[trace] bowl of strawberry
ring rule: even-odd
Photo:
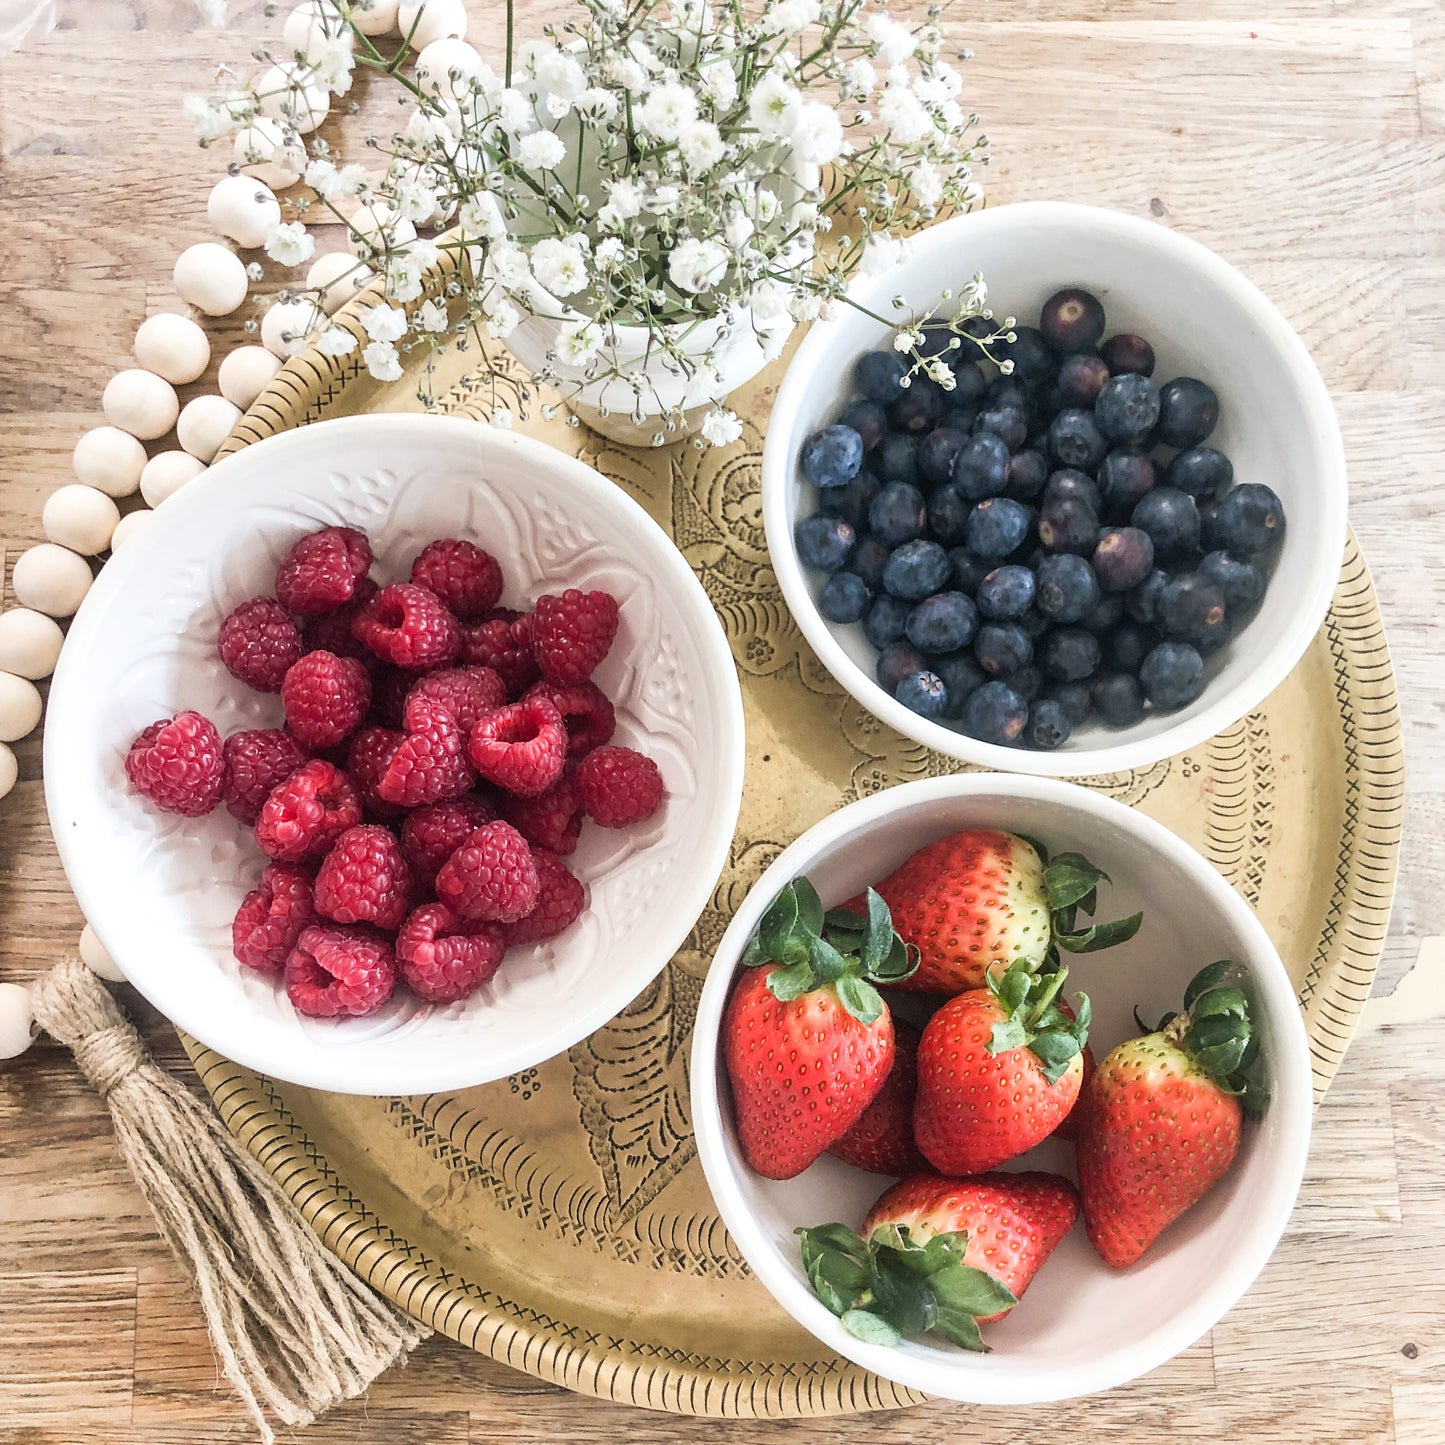
[[[813,827],[780,855],[752,888],[721,941],[697,1011],[691,1074],[693,1117],[701,1162],[723,1219],[755,1274],[795,1319],[836,1352],[887,1378],[934,1395],[982,1403],[1019,1404],[1078,1396],[1115,1386],[1157,1367],[1205,1333],[1252,1284],[1280,1237],[1300,1186],[1313,1104],[1307,1042],[1294,984],[1253,913],[1206,861],[1159,824],[1109,798],[1058,780],[966,774],[901,785],[852,804]]]
[[[742,790],[741,697],[726,640],[704,592],[676,548],[637,504],[588,466],[539,443],[455,418],[362,417],[320,424],[245,448],[159,510],[154,527],[108,566],[75,621],[52,687],[46,742],[47,805],[62,859],[84,913],[129,979],[181,1028],[228,1057],[280,1079],[347,1093],[408,1093],[475,1085],[539,1063],[601,1026],[654,977],[689,932],[725,858]]]

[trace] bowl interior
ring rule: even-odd
[[[536,442],[457,419],[376,416],[323,423],[246,448],[165,504],[151,529],[107,565],[73,625],[51,692],[44,768],[52,828],[83,911],[130,980],[178,1025],[232,1059],[286,1080],[339,1091],[394,1094],[465,1086],[508,1075],[565,1049],[611,1017],[654,977],[693,925],[727,853],[742,788],[741,697],[725,639],[703,591],[672,543],[638,506],[590,468]],[[420,546],[438,535],[472,537],[502,561],[506,604],[525,609],[542,593],[569,586],[610,589],[622,603],[618,638],[596,678],[618,708],[616,741],[645,750],[661,767],[668,795],[660,814],[633,830],[586,829],[570,864],[591,892],[584,917],[557,940],[511,951],[495,979],[470,999],[446,1006],[428,1006],[400,988],[379,1013],[358,1020],[313,1020],[297,1015],[276,983],[235,962],[230,949],[230,920],[265,863],[247,829],[222,809],[198,821],[160,814],[128,789],[122,761],[133,736],[154,718],[194,707],[223,731],[281,723],[280,699],[252,692],[227,674],[214,650],[220,621],[238,602],[271,591],[277,561],[300,535],[332,523],[359,527],[373,538],[379,579],[404,578]]]
[[[1246,1288],[1274,1248],[1299,1186],[1308,1138],[1311,1101],[1306,1039],[1298,1007],[1282,963],[1248,909],[1202,859],[1152,821],[1068,784],[1031,779],[955,778],[894,788],[828,819],[787,851],[750,894],[718,952],[699,1013],[692,1100],[703,1160],[726,1222],[755,1271],[799,1322],[841,1353],[884,1376],[945,1397],[1002,1404],[1062,1398],[1110,1386],[1156,1366],[1200,1336]],[[1037,837],[1053,851],[1082,850],[1116,881],[1102,890],[1100,918],[1145,910],[1145,921],[1135,940],[1113,951],[1071,959],[1067,992],[1086,991],[1095,1007],[1091,1039],[1098,1056],[1133,1033],[1132,1008],[1151,1021],[1179,1004],[1184,987],[1199,967],[1225,956],[1247,965],[1273,1100],[1261,1122],[1248,1126],[1236,1164],[1224,1181],[1132,1268],[1115,1272],[1096,1258],[1080,1224],[1058,1248],[1007,1320],[984,1329],[993,1353],[973,1356],[947,1345],[907,1341],[893,1350],[862,1345],[813,1297],[799,1262],[794,1226],[838,1219],[854,1228],[889,1182],[825,1156],[796,1179],[774,1183],[751,1173],[737,1148],[728,1086],[717,1050],[717,1026],[740,952],[767,904],[787,879],[806,872],[830,907],[882,876],[926,842],[968,826],[996,827]],[[1005,1167],[1074,1172],[1070,1145],[1048,1141]],[[923,1019],[907,996],[899,1011]]]
[[[875,653],[859,625],[839,626],[824,620],[813,602],[823,577],[800,567],[792,540],[795,521],[816,510],[817,491],[798,474],[795,457],[804,438],[833,419],[854,394],[851,369],[858,355],[888,342],[884,324],[847,306],[835,322],[815,326],[792,362],[775,411],[764,465],[769,548],[794,614],[825,663],[857,698],[901,731],[955,757],[1021,771],[1073,775],[1146,765],[1205,739],[1232,723],[1282,681],[1322,622],[1338,573],[1345,528],[1345,476],[1338,428],[1322,381],[1302,343],[1267,299],[1228,264],[1197,244],[1158,225],[1098,208],[1051,203],[1030,203],[993,209],[942,223],[916,239],[912,256],[899,269],[859,287],[858,299],[880,315],[896,315],[890,299],[900,293],[915,311],[934,306],[943,292],[982,272],[995,316],[1036,326],[1041,304],[1061,286],[1083,285],[1104,302],[1108,335],[1131,331],[1149,338],[1157,352],[1156,382],[1187,374],[1207,381],[1220,397],[1220,422],[1208,442],[1232,458],[1236,482],[1263,481],[1280,495],[1287,513],[1287,537],[1273,560],[1269,591],[1254,616],[1207,665],[1209,681],[1200,699],[1176,714],[1150,714],[1127,730],[1086,724],[1054,754],[980,744],[953,725],[931,722],[901,707],[874,680]]]

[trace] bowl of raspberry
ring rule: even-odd
[[[163,505],[150,529],[109,562],[75,620],[52,685],[45,762],[47,804],[60,855],[83,912],[130,981],[180,1028],[230,1058],[281,1080],[344,1093],[395,1094],[467,1087],[503,1077],[560,1053],[607,1021],[655,977],[690,931],[724,863],[740,803],[744,756],[742,700],[728,644],[705,593],[680,553],[644,510],[594,469],[539,442],[455,418],[376,416],[328,421],[248,446]]]
[[[1283,681],[1323,624],[1337,580],[1346,532],[1347,483],[1340,431],[1324,384],[1305,346],[1278,310],[1245,276],[1197,242],[1148,220],[1087,206],[1038,201],[947,219],[915,238],[900,265],[859,282],[834,320],[816,324],[795,353],[774,406],[763,458],[763,512],[770,556],[792,613],[826,668],[865,706],[906,736],[967,763],[1041,774],[1078,777],[1148,766],[1199,744],[1238,721]],[[957,299],[981,272],[992,318],[961,315]]]

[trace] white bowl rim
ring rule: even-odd
[[[1285,1229],[1303,1179],[1311,1131],[1313,1090],[1308,1041],[1295,990],[1274,946],[1251,909],[1200,854],[1160,823],[1118,801],[1068,781],[1015,774],[958,774],[900,784],[859,800],[827,816],[783,851],[753,885],[718,945],[697,1008],[690,1064],[692,1116],[700,1161],[721,1217],[751,1268],[780,1305],[823,1344],[875,1374],[932,1395],[979,1404],[1018,1405],[1056,1401],[1113,1388],[1164,1364],[1207,1332],[1238,1301],[1262,1271]],[[1295,1114],[1283,1128],[1262,1202],[1255,1209],[1238,1247],[1224,1260],[1206,1288],[1184,1300],[1170,1323],[1105,1369],[1081,1366],[1034,1377],[1034,1388],[1020,1389],[1017,1377],[1004,1381],[982,1369],[955,1370],[855,1339],[813,1294],[796,1280],[742,1198],[724,1142],[718,1091],[720,1022],[742,951],[772,897],[823,849],[901,809],[970,796],[1009,797],[1056,805],[1120,822],[1189,875],[1250,942],[1250,955],[1266,964],[1252,973],[1251,985],[1267,998],[1273,1033],[1271,1080],[1291,1077]],[[1276,1087],[1272,1110],[1284,1091]]]
[[[912,238],[912,258],[964,247],[969,236],[1018,226],[1092,226],[1101,234],[1147,243],[1232,297],[1286,359],[1330,466],[1320,477],[1319,523],[1326,538],[1313,563],[1310,582],[1290,630],[1276,641],[1263,665],[1239,677],[1198,714],[1147,738],[1128,743],[1051,752],[989,744],[915,713],[890,696],[847,655],[818,610],[800,565],[779,565],[778,558],[794,558],[786,513],[787,486],[794,470],[787,427],[769,427],[761,462],[763,524],[775,572],[791,613],[827,670],[854,698],[897,731],[953,758],[999,770],[1058,777],[1081,777],[1144,767],[1197,746],[1239,721],[1272,693],[1295,667],[1325,620],[1338,580],[1347,537],[1347,478],[1343,440],[1327,388],[1309,351],[1284,316],[1251,280],[1200,242],[1160,224],[1107,208],[1071,202],[1030,201],[989,208],[941,221]],[[833,347],[830,323],[813,324],[790,361],[773,405],[775,415],[790,416],[806,393],[809,375]],[[899,285],[896,271],[855,282],[848,296],[881,315]]]
[[[605,499],[642,532],[654,533],[666,582],[692,601],[687,610],[712,625],[698,627],[697,646],[717,673],[726,708],[718,723],[718,746],[711,763],[723,776],[722,798],[733,800],[712,829],[710,848],[698,873],[712,890],[726,862],[740,808],[746,756],[745,725],[741,688],[729,643],[705,589],[670,537],[634,498],[585,462],[535,438],[464,418],[390,413],[327,419],[272,435],[229,455],[165,502],[142,538],[106,563],[76,615],[52,681],[43,745],[43,778],[49,819],[69,816],[69,770],[64,766],[65,727],[54,727],[50,712],[59,693],[62,719],[69,699],[82,703],[85,677],[77,671],[82,646],[69,646],[72,637],[87,643],[108,607],[122,604],[128,577],[164,550],[166,539],[193,512],[204,512],[215,490],[229,486],[233,462],[284,457],[289,450],[315,447],[318,439],[340,430],[390,437],[411,432],[419,449],[432,443],[442,428],[482,446],[529,457],[566,475],[569,486]],[[244,1036],[220,1038],[208,1013],[192,1008],[187,990],[165,987],[164,972],[117,959],[129,982],[178,1028],[246,1068],[298,1085],[333,1092],[380,1096],[468,1088],[500,1076],[460,1068],[418,1081],[414,1070],[393,1075],[363,1046],[350,1056],[324,1049],[286,1059],[285,1066],[249,1048]],[[598,988],[565,1032],[570,1035],[545,1057],[554,1057],[611,1020],[649,980],[641,979],[625,990]],[[77,838],[51,822],[57,850],[81,912],[89,918],[98,899]],[[657,972],[661,972],[696,923],[691,916],[660,943]]]

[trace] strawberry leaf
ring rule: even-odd
[[[1223,984],[1233,967],[1232,961],[1226,959],[1217,961],[1200,970],[1192,979],[1184,994],[1183,1007],[1185,1012],[1193,1012],[1193,1005],[1202,994]]]
[[[876,1250],[872,1257],[870,1282],[877,1312],[902,1333],[925,1333],[931,1328],[937,1315],[937,1305],[928,1281],[913,1272],[899,1262],[894,1250]]]
[[[873,1312],[860,1309],[851,1309],[842,1315],[841,1321],[845,1329],[856,1338],[866,1343],[890,1347],[900,1343],[902,1336],[894,1326]]]
[[[1009,1018],[998,1022],[994,1025],[987,1048],[990,1054],[995,1055],[1023,1046],[1029,1042],[1029,1036],[1022,1022],[1015,1018]]]
[[[834,986],[839,999],[846,1011],[861,1023],[869,1025],[876,1021],[883,1012],[884,1006],[882,998],[871,984],[856,974],[848,972],[838,979]]]
[[[867,891],[867,928],[860,955],[863,971],[870,974],[887,960],[892,950],[895,935],[892,926],[891,915],[886,903],[878,893],[870,887]]]
[[[1051,912],[1085,904],[1095,894],[1098,882],[1107,881],[1109,876],[1094,866],[1083,855],[1076,853],[1064,853],[1056,856],[1046,869],[1044,875],[1047,904]],[[1092,915],[1093,906],[1086,906],[1083,911]]]
[[[916,946],[906,943],[895,933],[892,947],[887,958],[872,970],[871,976],[875,981],[888,983],[896,982],[911,975],[918,968],[921,956]]]
[[[817,935],[823,931],[825,914],[818,893],[809,879],[803,875],[794,880],[792,885],[795,894],[798,910],[798,918],[810,934]]]
[[[1143,918],[1142,912],[1137,912],[1129,917],[1102,924],[1093,925],[1081,931],[1056,933],[1053,941],[1061,950],[1076,954],[1095,952],[1126,942],[1137,934]]]
[[[972,1352],[988,1354],[990,1347],[983,1341],[976,1318],[966,1311],[955,1309],[945,1302],[939,1304],[934,1330],[952,1343]]]
[[[825,912],[824,923],[829,930],[844,929],[861,932],[866,930],[866,920],[855,911],[844,908],[838,908]]]
[[[810,991],[816,982],[811,965],[806,958],[802,962],[789,966],[776,967],[769,974],[766,981],[769,991],[781,1002],[789,1002]]]
[[[841,1315],[858,1303],[868,1290],[870,1271],[865,1261],[868,1253],[867,1245],[855,1234],[839,1223],[797,1230],[802,1239],[801,1251],[804,1268],[816,1294],[833,1313]]]
[[[819,981],[825,983],[836,982],[842,978],[848,968],[848,961],[827,939],[814,935],[811,940],[808,957],[813,971]]]
[[[961,1265],[931,1277],[929,1283],[939,1306],[974,1317],[991,1315],[1013,1307],[1018,1299],[998,1278],[988,1272],[971,1266]]]
[[[790,938],[799,916],[797,897],[793,885],[789,884],[782,890],[765,911],[759,925],[759,936],[768,957],[781,961],[785,941]]]
[[[763,945],[759,935],[754,935],[745,947],[740,966],[747,968],[759,966],[769,960],[767,952]]]
[[[1071,1062],[1081,1051],[1080,1041],[1070,1032],[1050,1030],[1035,1035],[1029,1046],[1038,1058],[1045,1077],[1050,1083],[1056,1082],[1068,1069]]]
[[[840,952],[850,955],[857,955],[862,946],[866,930],[866,926],[860,918],[854,927],[841,926],[825,921],[825,932],[829,940]]]
[[[999,984],[998,997],[1006,1012],[1010,1014],[1016,1013],[1023,1005],[1029,994],[1033,979],[1031,972],[1019,961],[1010,967]]]

